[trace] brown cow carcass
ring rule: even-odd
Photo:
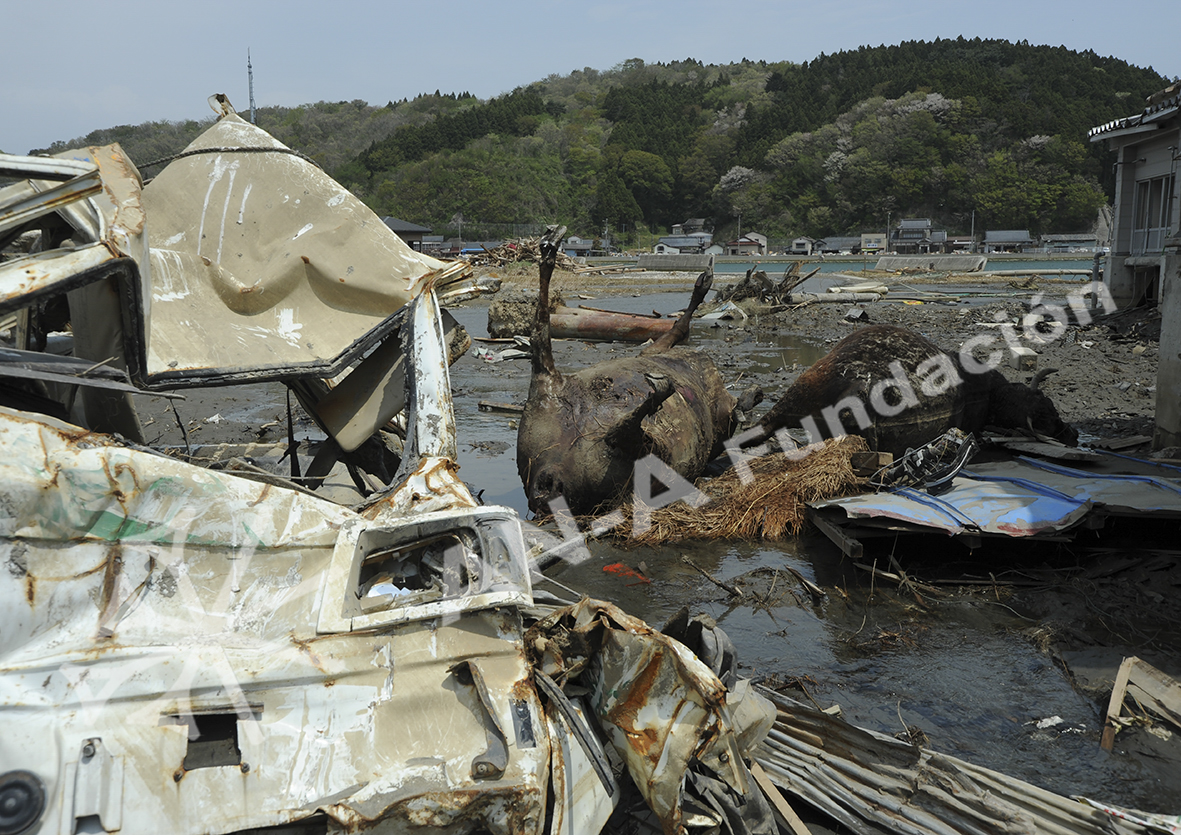
[[[758,444],[779,430],[800,427],[821,438],[845,433],[863,435],[872,448],[898,456],[933,439],[952,428],[978,433],[989,426],[1025,431],[1035,436],[1075,446],[1079,434],[1061,419],[1053,402],[1038,386],[1053,369],[1040,370],[1029,384],[1009,381],[994,368],[945,351],[916,332],[900,327],[882,325],[863,328],[837,342],[832,351],[806,370],[743,440]]]
[[[517,464],[531,510],[538,513],[553,512],[552,502],[561,497],[572,512],[581,516],[618,503],[632,483],[636,462],[653,455],[683,478],[693,480],[710,460],[721,452],[735,425],[735,398],[728,393],[714,363],[702,352],[676,346],[687,337],[692,315],[710,288],[710,273],[704,273],[697,279],[690,303],[673,328],[635,356],[606,361],[570,374],[559,373],[554,364],[550,335],[548,296],[555,255],[564,230],[551,227],[543,240],[539,295],[532,339],[532,374],[529,394],[518,432]]]

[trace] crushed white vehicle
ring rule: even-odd
[[[53,159],[0,156],[0,174],[17,181],[0,191],[0,247],[32,229],[40,232],[37,251],[0,264],[0,306],[14,343],[0,354],[0,710],[0,835],[99,833],[375,832],[598,833],[635,785],[665,831],[775,831],[744,763],[772,723],[773,708],[748,687],[729,689],[691,650],[607,605],[584,601],[569,609],[535,598],[519,517],[509,508],[480,506],[458,476],[447,363],[463,345],[440,303],[483,291],[465,263],[445,264],[413,252],[348,192],[220,102],[222,118],[147,186],[118,146],[84,149]],[[146,447],[133,402],[136,394],[258,380],[285,380],[327,434],[324,469],[383,434],[398,436],[387,477],[355,505],[343,506],[273,472],[212,470]],[[33,307],[66,293],[74,340],[69,357],[34,350]],[[592,654],[577,659],[553,652],[573,630]]]

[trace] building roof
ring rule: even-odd
[[[898,229],[930,229],[931,225],[931,220],[926,218],[904,218],[899,221]]]
[[[1096,240],[1098,236],[1094,233],[1066,233],[1062,234],[1044,234],[1041,238],[1043,242],[1091,242]]]
[[[820,239],[817,243],[824,249],[845,250],[860,247],[862,240],[860,236],[853,237],[841,236],[833,236]]]
[[[1088,136],[1092,142],[1114,137],[1124,133],[1137,133],[1155,129],[1157,123],[1174,115],[1181,111],[1181,90],[1176,83],[1150,98],[1150,103],[1141,113],[1112,121],[1088,130]],[[1154,103],[1151,99],[1157,99]]]
[[[984,239],[985,243],[1024,243],[1034,241],[1027,230],[996,230],[994,231],[986,231]]]
[[[381,219],[389,228],[396,233],[430,233],[433,231],[430,227],[426,227],[411,223],[391,216],[388,216]]]
[[[665,236],[658,239],[658,243],[664,244],[668,246],[680,248],[686,248],[702,246],[703,244],[708,245],[708,240],[703,241],[700,236],[688,235],[682,236]]]

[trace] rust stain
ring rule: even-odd
[[[99,623],[101,627],[113,615],[118,605],[117,593],[123,564],[122,545],[117,541],[109,543],[104,569],[99,609],[100,613]]]
[[[537,692],[531,678],[525,678],[515,682],[512,686],[510,691],[513,699],[528,702],[532,704],[538,701]]]
[[[292,633],[291,638],[292,643],[307,655],[308,659],[312,663],[314,667],[322,672],[327,672],[323,664],[323,659],[316,653],[312,647],[313,639],[301,639]]]
[[[632,683],[624,698],[611,708],[606,720],[626,731],[628,743],[636,753],[647,758],[653,762],[657,762],[661,754],[661,740],[656,729],[639,727],[638,716],[640,711],[649,701],[651,692],[656,684],[662,664],[664,653],[664,647],[658,647],[647,664]]]
[[[255,507],[267,499],[271,491],[271,484],[264,483],[260,492],[258,498],[248,504],[249,507]]]
[[[30,607],[33,607],[35,603],[36,589],[36,578],[31,573],[26,575],[26,597]]]

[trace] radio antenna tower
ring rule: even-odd
[[[248,50],[248,74],[249,96],[250,118],[251,123],[255,124],[255,104],[253,86],[253,75],[249,49]]]

